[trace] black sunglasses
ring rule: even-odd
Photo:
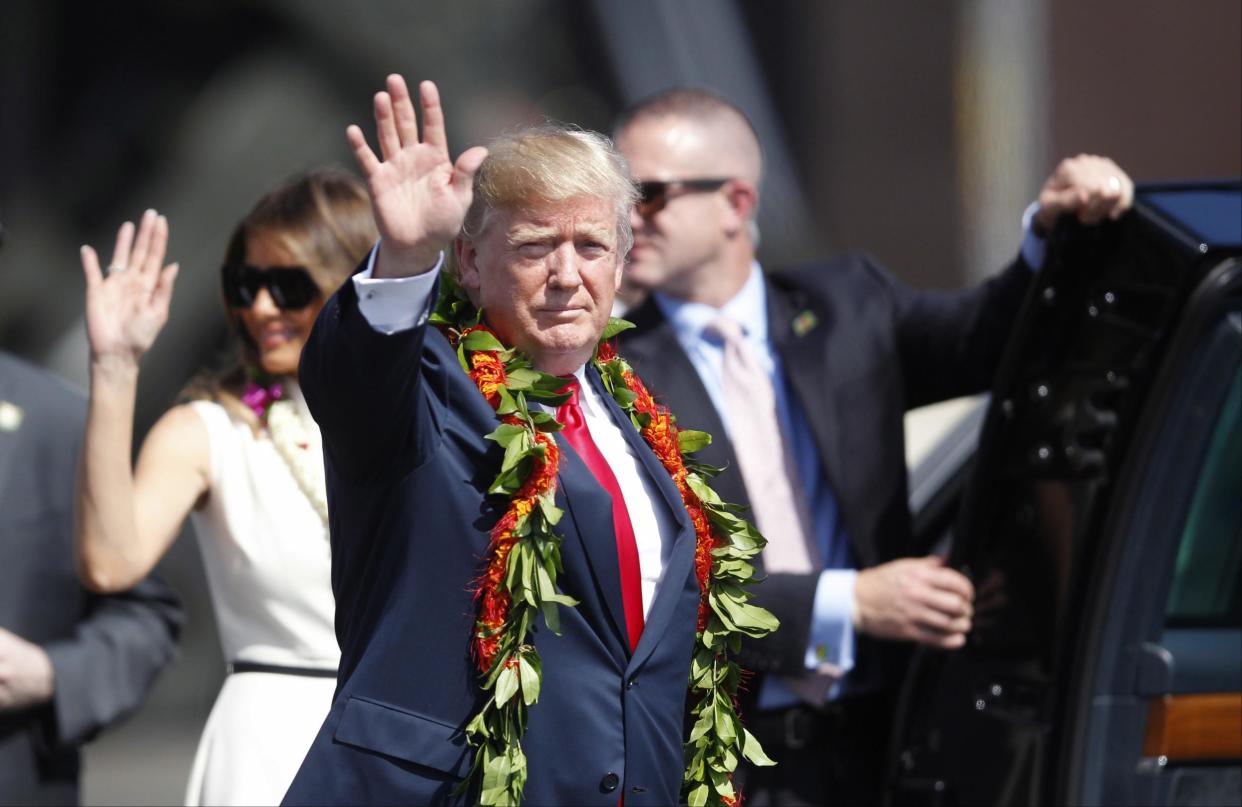
[[[687,193],[713,191],[730,182],[732,178],[699,178],[691,179],[660,181],[643,181],[636,183],[641,196],[636,204],[636,209],[640,216],[647,218],[661,211],[666,205],[670,197]]]
[[[263,268],[242,264],[225,264],[222,268],[223,291],[227,303],[231,306],[249,309],[254,303],[260,290],[266,287],[276,306],[284,311],[304,308],[320,295],[320,290],[307,270],[299,266],[287,266]]]

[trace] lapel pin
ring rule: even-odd
[[[791,326],[795,335],[799,337],[803,337],[813,330],[818,325],[818,319],[816,315],[812,310],[806,309],[797,314],[792,321]]]
[[[20,426],[24,416],[23,410],[17,405],[7,401],[0,400],[0,432],[16,432]]]

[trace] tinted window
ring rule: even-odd
[[[1167,623],[1171,626],[1242,626],[1242,598],[1239,583],[1242,562],[1242,373],[1235,371],[1233,382],[1215,428],[1184,526],[1167,612]]]

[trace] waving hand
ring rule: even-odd
[[[479,146],[463,152],[455,163],[450,160],[438,91],[433,82],[424,81],[418,86],[423,113],[423,133],[420,141],[414,106],[404,79],[395,73],[387,78],[387,90],[375,94],[374,110],[380,158],[373,152],[359,126],[350,125],[346,135],[369,188],[376,223],[382,238],[375,276],[406,276],[425,272],[435,264],[438,252],[447,247],[459,231],[471,201],[473,177],[488,152]]]
[[[178,268],[176,264],[163,266],[168,237],[168,220],[149,209],[142,217],[136,231],[133,224],[127,221],[119,228],[107,275],[102,271],[95,250],[89,246],[82,246],[81,257],[86,283],[86,323],[93,361],[118,359],[133,364],[149,349],[167,320],[171,296]]]

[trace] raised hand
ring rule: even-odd
[[[1047,234],[1051,231],[1059,217],[1065,214],[1074,214],[1082,224],[1097,225],[1106,218],[1116,220],[1133,204],[1134,186],[1128,175],[1110,158],[1095,155],[1081,154],[1075,157],[1062,160],[1046,181],[1039,195],[1039,210],[1034,218],[1037,234]]]
[[[374,214],[382,240],[375,270],[376,276],[407,276],[424,272],[434,266],[439,251],[447,247],[459,232],[471,201],[473,177],[488,153],[482,146],[466,150],[454,163],[450,160],[438,91],[433,82],[423,81],[419,87],[423,116],[423,136],[420,142],[414,106],[403,77],[394,74],[387,77],[387,90],[376,93],[374,100],[376,131],[382,160],[375,155],[358,125],[351,125],[345,133],[369,188]]]
[[[150,347],[167,320],[171,296],[178,268],[177,264],[163,265],[168,239],[168,221],[153,210],[146,210],[136,230],[131,222],[122,223],[118,231],[112,257],[105,277],[94,249],[88,245],[81,248],[81,259],[86,282],[86,321],[92,361],[121,359],[135,364]]]

